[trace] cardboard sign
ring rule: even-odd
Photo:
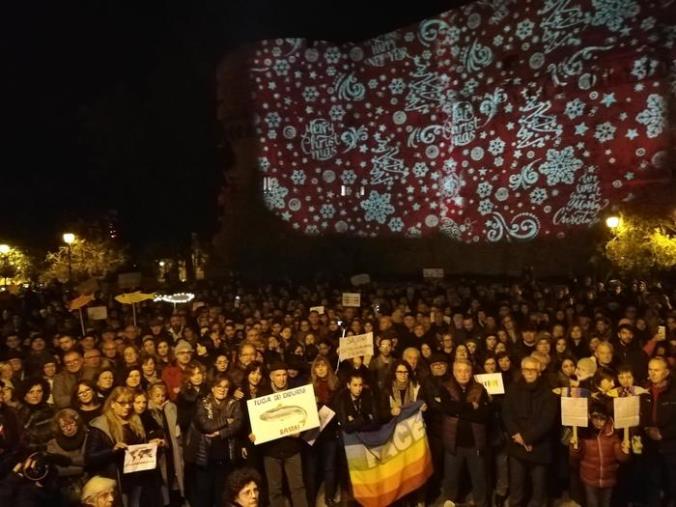
[[[292,435],[310,429],[318,428],[320,424],[314,390],[311,383],[300,387],[249,400],[247,404],[252,432],[255,436],[255,446],[263,443]]]
[[[323,315],[325,312],[325,307],[323,306],[313,306],[315,307],[310,307],[309,312],[311,312],[316,311],[319,315]]]
[[[148,444],[130,445],[126,448],[124,457],[123,474],[155,469],[157,465],[157,444]]]
[[[303,439],[311,446],[314,444],[319,435],[325,428],[333,418],[335,416],[335,412],[327,406],[323,405],[319,410],[318,413],[320,424],[319,428],[307,431],[303,436]]]
[[[489,395],[493,395],[504,394],[505,392],[502,373],[493,373],[491,374],[480,374],[474,375],[475,381],[482,384],[485,388]]]
[[[350,280],[352,285],[355,286],[368,285],[371,281],[370,276],[371,275],[363,273],[365,274],[358,274],[351,277]]]
[[[361,306],[361,293],[342,293],[342,306],[345,307],[357,307],[357,308]]]
[[[614,398],[614,427],[618,429],[623,428],[627,428],[639,426],[640,422],[640,396],[629,396],[627,397],[620,397]]]
[[[360,356],[373,356],[374,352],[373,332],[351,336],[345,336],[340,338],[339,353],[340,361]]]
[[[444,269],[442,268],[424,268],[423,271],[423,278],[426,279],[443,279],[444,277]]]
[[[105,320],[108,318],[107,313],[107,306],[98,306],[94,307],[87,307],[87,318],[90,320]]]
[[[562,426],[588,427],[588,398],[572,397],[561,397],[561,412]]]
[[[122,273],[118,275],[118,287],[122,289],[130,289],[137,288],[141,285],[141,281],[142,275],[140,272],[130,272],[128,273]]]

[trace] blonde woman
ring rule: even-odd
[[[89,436],[86,443],[85,462],[86,468],[93,473],[118,480],[124,507],[143,507],[160,506],[163,504],[160,492],[161,478],[158,469],[147,471],[123,474],[124,455],[128,446],[137,444],[152,443],[161,446],[165,443],[160,439],[148,439],[140,418],[133,410],[134,392],[126,387],[115,387],[104,404],[102,415],[91,421]]]

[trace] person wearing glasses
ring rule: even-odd
[[[96,392],[96,387],[91,381],[81,380],[76,385],[73,391],[71,406],[79,415],[84,422],[85,426],[89,424],[93,419],[101,415],[102,409],[102,403]]]
[[[538,360],[532,357],[524,357],[521,362],[521,377],[509,386],[504,399],[502,411],[503,421],[508,435],[507,452],[509,456],[510,480],[509,507],[520,507],[525,504],[531,507],[539,507],[547,504],[547,466],[552,462],[552,431],[556,423],[557,409],[557,399],[541,375],[542,368]],[[527,475],[531,481],[531,494],[530,501],[526,502],[526,485]]]
[[[389,378],[381,395],[381,403],[382,407],[381,414],[388,419],[398,416],[401,412],[401,409],[417,401],[420,389],[420,385],[413,377],[413,371],[409,363],[403,360],[395,360],[392,365]]]
[[[123,474],[125,452],[128,446],[146,443],[151,443],[161,447],[165,445],[162,439],[149,439],[144,429],[141,419],[133,410],[134,391],[126,387],[120,386],[113,389],[104,405],[102,415],[92,420],[85,446],[85,468],[91,473],[117,480],[124,507],[152,507],[162,505],[161,484],[161,477],[158,469]]]
[[[71,349],[64,353],[63,360],[64,370],[56,374],[53,384],[53,396],[55,407],[58,409],[71,407],[71,402],[73,390],[75,385],[82,377],[82,371],[84,363],[82,355],[77,349]]]
[[[47,452],[53,455],[58,455],[66,458],[63,463],[56,466],[58,488],[61,493],[63,501],[61,505],[66,506],[78,505],[84,481],[84,446],[87,430],[85,422],[75,410],[69,409],[61,409],[54,417],[57,430],[54,438],[47,443]]]

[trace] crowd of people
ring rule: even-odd
[[[421,403],[434,471],[426,486],[398,501],[403,505],[442,505],[448,501],[479,506],[545,506],[557,498],[589,507],[673,505],[676,494],[676,387],[672,372],[676,359],[676,313],[673,288],[642,282],[597,282],[588,277],[555,284],[525,278],[514,282],[457,281],[369,284],[356,289],[324,282],[301,285],[288,282],[253,287],[229,281],[200,286],[192,303],[179,305],[148,301],[135,308],[117,304],[111,294],[97,294],[93,305],[107,305],[107,319],[81,326],[78,313],[67,310],[74,295],[57,285],[19,294],[1,293],[0,418],[0,505],[37,506],[112,505],[116,500],[126,507],[256,505],[305,507],[321,500],[326,505],[350,503],[350,476],[341,440],[343,434],[376,430],[412,403]],[[327,405],[336,415],[311,446],[299,433],[258,445],[248,419],[247,400],[307,384],[313,385],[318,408]],[[561,424],[559,396],[588,396],[589,425],[575,432]],[[640,423],[626,433],[613,428],[613,397],[640,396]],[[124,474],[125,449],[143,443],[155,443],[159,449],[155,469]],[[340,337],[374,332],[374,356],[338,361]],[[501,372],[506,393],[490,395],[473,375]],[[361,307],[342,307],[341,290],[361,292]]]

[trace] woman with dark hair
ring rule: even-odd
[[[204,366],[197,362],[191,362],[183,371],[182,383],[180,391],[176,401],[178,413],[178,423],[182,434],[186,436],[198,401],[208,395],[208,390]]]
[[[262,477],[255,469],[249,468],[242,468],[234,471],[229,475],[226,481],[224,498],[225,502],[225,507],[258,507],[261,494]]]
[[[411,366],[405,361],[400,359],[393,362],[381,396],[382,413],[387,419],[398,416],[403,408],[417,401],[420,385],[414,380]]]
[[[189,430],[185,452],[185,461],[194,467],[194,483],[188,499],[193,507],[214,507],[219,505],[222,497],[226,475],[234,466],[236,459],[236,451],[235,438],[242,426],[242,413],[239,402],[229,395],[230,381],[226,375],[220,375],[209,383],[210,393],[207,397],[198,401],[192,423]]]
[[[240,402],[243,414],[242,419],[243,420],[241,433],[242,437],[241,442],[242,446],[241,455],[246,462],[247,466],[254,467],[262,473],[263,469],[263,464],[262,455],[252,441],[252,433],[249,418],[247,400],[254,399],[271,393],[268,383],[268,376],[264,370],[263,365],[259,362],[255,361],[250,363],[245,369],[243,377],[243,385],[233,393],[233,397]]]
[[[135,392],[142,392],[143,390],[141,383],[142,377],[142,370],[140,366],[132,366],[124,370],[122,381],[122,384]]]
[[[22,433],[22,443],[28,450],[35,451],[45,449],[49,440],[55,436],[54,410],[46,403],[50,393],[48,382],[41,378],[35,378],[25,381],[20,393],[20,404],[17,411],[17,415]]]
[[[157,368],[161,372],[164,367],[172,365],[174,362],[174,358],[172,348],[170,342],[165,338],[160,338],[156,344]]]
[[[93,419],[101,414],[102,406],[102,402],[98,397],[96,391],[96,387],[91,381],[81,380],[75,385],[72,397],[71,406],[79,415],[82,419],[86,427]]]
[[[207,379],[210,381],[218,375],[223,374],[227,374],[229,370],[230,364],[230,360],[226,352],[218,352],[215,357],[211,366],[208,371]]]
[[[60,492],[61,506],[79,506],[81,493],[84,482],[84,452],[87,429],[85,422],[75,410],[66,408],[61,410],[55,415],[56,429],[55,437],[47,443],[47,453],[63,456],[71,463],[67,466],[56,465],[58,488]]]

